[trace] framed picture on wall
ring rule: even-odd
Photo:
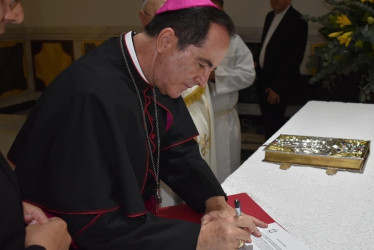
[[[56,41],[58,40],[32,40],[31,43],[31,48],[33,64],[34,68],[35,86],[35,91],[42,91],[47,86],[65,69],[74,62],[74,57],[73,40]]]

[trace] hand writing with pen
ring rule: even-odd
[[[235,209],[228,205],[224,197],[212,197],[206,201],[206,210],[201,222],[201,229],[196,250],[211,250],[209,249],[219,250],[236,249],[244,247],[244,243],[248,243],[252,242],[251,235],[261,238],[261,234],[257,227],[267,228],[267,224],[253,217],[240,212],[240,217]]]

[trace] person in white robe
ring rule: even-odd
[[[237,104],[239,96],[239,90],[245,89],[253,84],[256,75],[254,65],[252,53],[239,35],[235,35],[231,39],[228,51],[224,59],[211,76],[209,83],[209,87],[211,92],[211,99],[214,112],[214,123],[216,147],[217,178],[221,183],[233,172],[240,166],[241,154],[241,130],[239,118],[237,110]]]
[[[181,94],[184,100],[194,122],[199,134],[196,138],[197,143],[199,144],[200,152],[203,158],[208,164],[214,173],[217,175],[216,158],[215,149],[215,145],[214,120],[214,116],[209,87],[208,85],[204,87],[196,86],[186,90]]]

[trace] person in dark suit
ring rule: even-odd
[[[22,201],[21,193],[13,171],[0,151],[0,212],[1,216],[0,231],[0,249],[5,250],[19,250],[23,249],[34,250],[43,250],[48,249],[59,250],[68,249],[71,239],[68,233],[66,223],[61,219],[56,217],[52,218],[48,218],[40,208]]]
[[[34,250],[63,250],[68,249],[71,241],[70,235],[68,234],[66,222],[59,218],[48,218],[44,212],[39,208],[31,204],[22,201],[22,195],[15,176],[9,164],[0,151],[0,240],[0,250],[19,250],[23,249]],[[24,17],[23,8],[20,0],[0,0],[0,35],[5,33],[6,24],[11,23],[17,24],[22,23]]]
[[[256,62],[257,62],[256,68],[257,78],[256,86],[260,101],[261,110],[266,128],[265,133],[266,140],[273,135],[283,124],[284,114],[287,106],[297,93],[300,72],[299,68],[304,56],[308,33],[308,25],[301,15],[291,4],[292,0],[270,0],[273,11],[269,12],[266,17],[259,51]]]

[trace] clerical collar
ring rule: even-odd
[[[132,37],[136,33],[134,33],[131,31],[125,34],[125,43],[128,50],[133,63],[135,66],[138,72],[144,80],[145,81],[148,83],[149,83],[144,74],[142,70],[136,54]]]

